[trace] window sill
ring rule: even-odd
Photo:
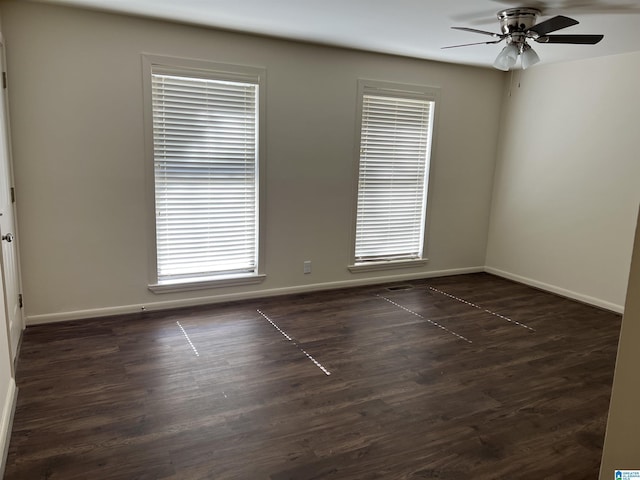
[[[258,275],[254,275],[238,277],[230,277],[213,280],[191,281],[187,281],[178,283],[152,284],[147,287],[155,294],[170,293],[197,290],[243,285],[257,284],[263,282],[266,277],[263,273]]]
[[[353,265],[349,265],[348,268],[351,273],[358,273],[382,270],[388,270],[402,268],[411,268],[424,266],[428,264],[428,259],[418,259],[414,260],[406,260],[388,261],[365,263]]]

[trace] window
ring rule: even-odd
[[[357,199],[352,271],[424,264],[425,237],[429,170],[437,90],[425,88],[374,82],[360,82],[360,126]]]
[[[148,94],[147,130],[149,149],[152,153],[155,248],[155,277],[150,288],[159,292],[261,281],[260,254],[260,130],[261,122],[260,91],[264,73],[255,69],[176,61],[171,63],[162,58],[145,56]]]

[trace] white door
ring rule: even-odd
[[[4,283],[4,296],[7,328],[8,330],[12,362],[15,358],[23,328],[21,297],[18,264],[18,259],[14,202],[14,196],[12,190],[13,180],[10,157],[10,144],[9,140],[6,77],[3,73],[0,97],[0,229],[2,252],[1,264],[2,276]],[[0,44],[0,64],[2,71],[6,73],[4,53],[4,44]]]

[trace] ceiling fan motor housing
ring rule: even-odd
[[[503,34],[524,33],[536,24],[536,19],[541,14],[540,10],[532,8],[510,8],[498,12],[497,16],[500,23],[500,27]]]

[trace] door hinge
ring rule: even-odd
[[[13,187],[10,188],[11,203],[15,203],[15,188]]]
[[[19,294],[18,297],[19,308],[23,308],[23,295],[21,294]]]
[[[6,72],[2,72],[2,79],[3,89],[6,89],[7,87],[7,76]]]

